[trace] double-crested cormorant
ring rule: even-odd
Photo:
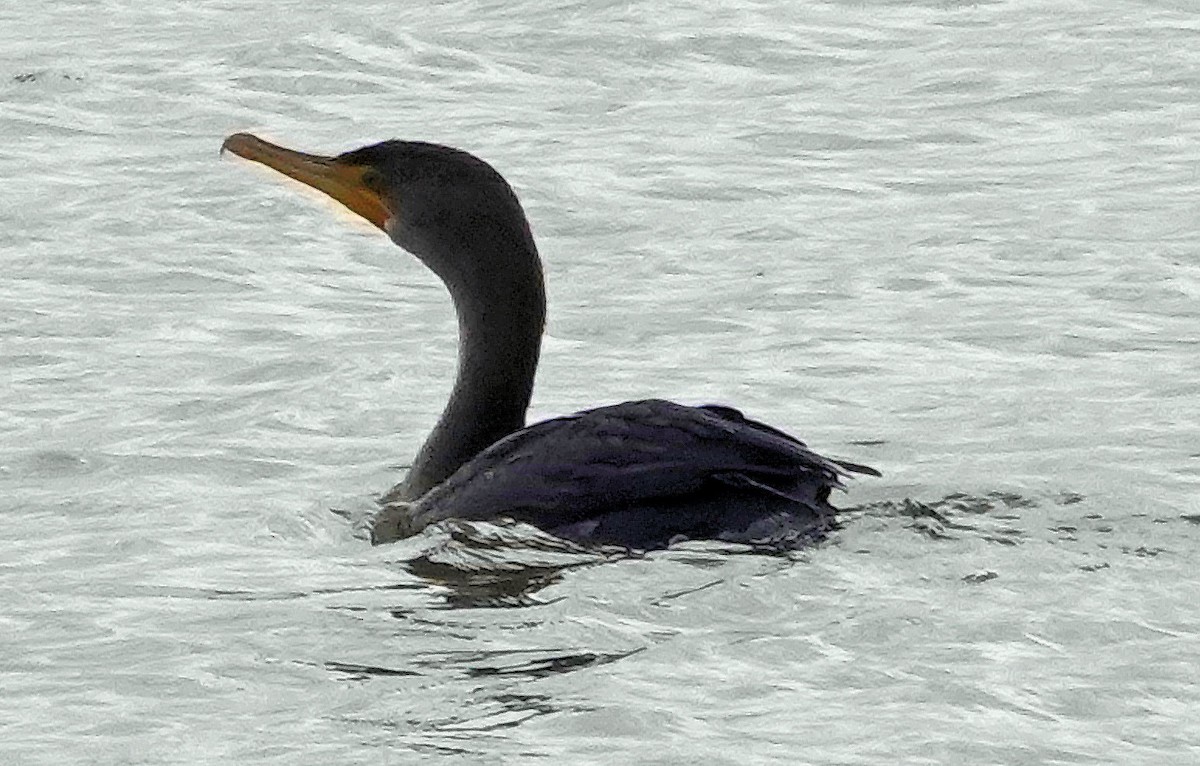
[[[662,400],[629,401],[525,426],[546,313],[542,266],[526,216],[512,188],[490,165],[467,152],[426,142],[388,141],[329,157],[303,154],[240,132],[227,138],[222,148],[324,192],[387,233],[394,243],[417,257],[443,280],[453,299],[459,326],[458,374],[448,404],[415,459],[405,481],[385,495],[372,532],[375,543],[409,536],[436,522],[451,518],[481,520],[510,517],[572,541],[650,549],[688,538],[787,545],[813,537],[833,525],[835,511],[827,497],[847,472],[880,475],[871,468],[820,456],[793,437],[724,406],[686,406]]]

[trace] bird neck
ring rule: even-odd
[[[518,253],[490,254],[471,252],[473,264],[499,264],[498,268],[464,277],[442,274],[454,302],[459,324],[459,344],[457,376],[450,398],[434,429],[421,447],[405,482],[405,498],[414,501],[449,477],[455,470],[495,442],[524,427],[538,361],[546,307],[541,263],[531,240]]]

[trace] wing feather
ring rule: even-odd
[[[651,501],[692,495],[715,482],[785,497],[808,504],[827,495],[847,471],[874,472],[864,467],[823,458],[791,435],[747,418],[737,409],[714,405],[692,407],[661,400],[644,400],[608,406],[540,422],[514,433],[486,449],[406,510],[408,534],[448,517],[483,520],[508,515],[543,527],[575,523],[619,508],[635,506]]]

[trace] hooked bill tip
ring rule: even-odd
[[[252,147],[263,144],[260,138],[248,133],[241,132],[229,135],[223,142],[220,149],[221,156],[227,151],[239,156],[245,156],[245,152]]]

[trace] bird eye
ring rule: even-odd
[[[378,194],[383,192],[384,182],[382,174],[374,168],[366,168],[361,175],[361,183],[370,190]]]

